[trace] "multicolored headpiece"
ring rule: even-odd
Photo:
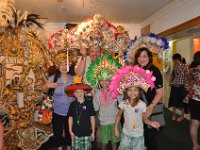
[[[127,31],[126,31],[124,27],[119,25],[118,27],[117,25],[117,33],[115,35],[116,42],[115,47],[114,49],[116,50],[114,51],[120,53],[121,51],[121,54],[125,51],[127,46],[130,42],[131,41]]]
[[[148,35],[144,36],[137,38],[137,37],[133,40],[130,43],[127,47],[127,51],[124,54],[125,62],[129,63],[133,63],[134,62],[135,54],[138,49],[142,47],[147,47],[153,54],[157,54],[160,59],[162,58],[162,55],[163,51],[169,48],[169,44],[166,38],[162,37],[159,37],[155,34],[151,33]]]
[[[137,86],[144,90],[145,91],[147,91],[149,87],[154,88],[154,81],[157,79],[152,75],[153,73],[148,70],[145,70],[141,68],[137,65],[133,67],[132,66],[128,66],[122,67],[119,69],[115,69],[118,71],[112,76],[112,80],[110,84],[109,90],[112,95],[112,98],[116,98],[119,94],[122,94],[125,90],[126,89],[132,86]]]
[[[102,15],[98,14],[97,14],[93,16],[95,17],[89,18],[85,20],[79,24],[69,32],[69,33],[70,38],[69,45],[76,45],[76,47],[83,48],[96,47],[100,47],[105,50],[109,52],[117,52],[122,51],[122,49],[126,43],[128,38],[129,37],[125,34],[121,33],[119,34],[117,27],[109,22],[110,21],[105,20]]]
[[[99,58],[89,66],[86,76],[87,80],[90,84],[91,86],[96,87],[98,86],[99,82],[99,81],[104,80],[111,80],[111,76],[116,72],[115,68],[117,68],[121,67],[121,65],[117,60],[112,57],[111,57],[109,53],[106,53],[106,54]]]
[[[60,30],[50,36],[48,42],[49,48],[49,52],[51,56],[51,60],[55,63],[56,66],[59,66],[60,63],[65,62],[67,63],[68,70],[69,70],[69,66],[76,63],[77,59],[77,50],[69,44],[69,39],[70,41],[68,34],[69,36],[69,31],[66,29],[62,29],[64,30]]]

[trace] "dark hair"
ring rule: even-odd
[[[183,62],[181,63],[186,64],[186,60],[183,56],[182,61]]]
[[[148,63],[144,68],[144,69],[148,69],[152,64],[153,62],[153,58],[152,53],[148,48],[144,47],[143,47],[141,48],[140,48],[136,51],[134,65],[140,65],[138,62],[138,58],[144,50],[145,52],[146,50],[147,55],[149,58],[149,62]]]
[[[73,75],[71,76],[75,75],[75,64],[73,64],[69,66],[69,70],[68,74]],[[52,70],[55,72],[52,72],[52,76],[53,74],[57,77],[60,77],[61,73],[59,69],[55,68],[57,69]],[[54,68],[56,67],[51,67]]]
[[[189,66],[190,69],[193,68],[197,67],[196,66],[196,64],[193,60]]]
[[[52,67],[51,65],[48,69],[48,77],[49,77],[55,74],[55,71],[56,73],[58,69],[57,68],[54,64]]]
[[[177,59],[182,62],[182,58],[180,54],[178,53],[177,53],[172,56],[173,60],[177,60]]]
[[[194,68],[199,65],[200,65],[200,51],[198,51],[194,54],[192,63],[190,64],[190,68]]]

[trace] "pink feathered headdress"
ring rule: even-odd
[[[137,86],[144,90],[145,91],[147,91],[150,86],[152,90],[154,87],[154,81],[157,79],[151,74],[153,74],[151,71],[147,70],[145,70],[141,68],[137,65],[133,67],[131,66],[127,66],[119,68],[121,69],[116,69],[117,71],[112,77],[112,81],[111,81],[109,89],[112,95],[112,98],[116,98],[119,94],[122,94],[125,90],[125,89],[130,87],[133,86]]]

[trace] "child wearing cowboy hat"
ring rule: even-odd
[[[68,96],[74,96],[76,100],[74,101],[70,104],[68,114],[69,118],[68,122],[69,126],[69,131],[71,136],[72,142],[72,149],[75,150],[87,150],[91,149],[91,141],[94,141],[95,135],[95,112],[93,106],[92,101],[87,99],[87,98],[84,93],[89,93],[92,89],[89,85],[81,83],[77,83],[67,86],[65,90]]]

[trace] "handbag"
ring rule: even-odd
[[[41,107],[38,112],[38,120],[41,124],[48,125],[51,123],[52,119],[53,109],[53,105],[54,101],[53,96],[55,89],[56,88],[50,88],[47,93],[47,94],[44,99]],[[58,78],[55,75],[54,82],[56,82]]]
[[[149,117],[150,120],[153,121],[158,122],[160,123],[160,127],[164,127],[165,125],[164,113],[163,106],[164,106],[163,103],[158,103],[154,108],[152,113]],[[142,92],[142,95],[141,93],[143,101],[148,105],[148,103],[145,96],[144,92]],[[148,125],[147,128],[154,128],[152,127]]]

